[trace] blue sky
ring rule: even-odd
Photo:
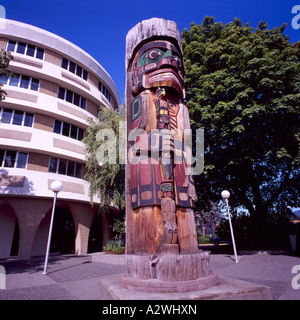
[[[0,0],[0,4],[6,8],[6,18],[19,21],[33,25],[54,33],[76,44],[95,58],[107,71],[111,76],[117,86],[122,104],[124,100],[125,82],[125,40],[127,32],[136,24],[145,19],[156,17],[173,20],[177,23],[180,33],[185,28],[190,28],[190,23],[202,24],[203,16],[207,15],[215,17],[217,22],[227,23],[238,17],[244,23],[249,22],[252,27],[256,28],[259,21],[263,20],[267,22],[270,28],[287,23],[288,25],[285,34],[290,36],[290,41],[294,42],[300,40],[300,29],[294,30],[291,23],[295,16],[292,12],[292,8],[296,5],[300,5],[300,0],[193,0],[162,0],[158,1],[136,0],[87,0],[83,1],[71,0]]]

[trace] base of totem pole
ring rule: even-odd
[[[272,300],[271,292],[269,287],[264,286],[249,282],[218,275],[218,284],[210,288],[195,291],[185,292],[157,293],[159,292],[144,292],[133,290],[124,289],[121,284],[124,278],[122,276],[105,278],[100,280],[100,300],[166,300],[170,301],[181,300]]]
[[[127,276],[123,276],[121,279],[121,286],[128,290],[133,290],[142,292],[161,293],[175,293],[188,292],[202,290],[212,287],[218,284],[218,276],[216,272],[212,271],[207,277],[202,277],[194,280],[184,281],[172,281],[174,282],[166,281],[162,281],[154,279],[146,280],[136,280],[132,279]]]
[[[217,285],[218,281],[218,275],[213,271],[209,270],[209,252],[202,252],[183,254],[176,254],[176,244],[173,251],[172,245],[167,245],[169,254],[145,255],[126,255],[127,274],[121,278],[121,286],[126,289],[144,292],[170,293],[173,292],[188,292],[206,289]]]
[[[172,248],[168,245],[169,254],[145,255],[126,255],[127,274],[105,278],[100,280],[100,300],[272,300],[271,292],[269,287],[264,286],[253,283],[221,276],[209,269],[209,264],[210,252],[202,251],[196,253],[184,254],[177,254],[175,246]]]

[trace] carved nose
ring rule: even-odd
[[[171,66],[172,64],[169,58],[168,57],[164,57],[160,62],[159,67],[167,66]]]
[[[159,68],[165,68],[170,67],[168,68],[172,67],[176,69],[176,70],[180,69],[178,68],[178,64],[176,60],[176,59],[172,58],[174,57],[168,56],[170,57],[165,57],[161,60],[159,64]]]

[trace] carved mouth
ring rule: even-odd
[[[169,80],[171,78],[175,80],[175,81],[179,81],[178,80],[177,76],[172,73],[168,72],[162,72],[164,73],[160,73],[156,75],[150,76],[149,79],[151,82],[159,81],[164,80]]]
[[[175,89],[182,96],[184,96],[184,87],[183,82],[178,75],[173,69],[169,68],[167,69],[160,69],[145,75],[143,81],[145,82],[143,83],[145,88],[157,87],[161,86],[166,87],[171,87]]]

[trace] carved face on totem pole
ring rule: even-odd
[[[180,98],[184,98],[185,93],[184,88],[184,69],[181,54],[177,48],[170,41],[152,41],[143,45],[138,51],[132,63],[132,89],[133,94],[137,94],[146,89],[151,89],[161,87],[167,87],[175,91]]]
[[[193,212],[195,196],[195,192],[192,175],[186,173],[189,165],[186,155],[184,130],[190,128],[188,111],[182,100],[185,96],[184,83],[184,71],[179,34],[177,28],[171,32],[166,29],[160,30],[160,26],[153,27],[152,23],[163,20],[154,18],[143,22],[137,29],[133,28],[127,36],[127,58],[126,102],[129,139],[128,150],[135,149],[137,157],[127,166],[127,253],[156,253],[165,250],[175,252],[196,252],[198,249]],[[133,133],[143,131],[143,134],[137,136]]]

